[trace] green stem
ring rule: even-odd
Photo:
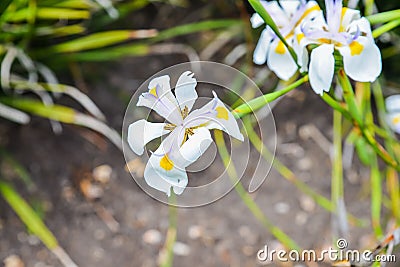
[[[165,254],[162,256],[164,256],[161,263],[160,262],[160,267],[172,267],[173,265],[173,261],[174,257],[173,248],[176,241],[177,235],[177,213],[176,200],[176,196],[173,191],[172,193],[171,191],[171,195],[169,198],[169,227],[167,231],[166,239],[163,250]]]
[[[400,19],[400,9],[396,9],[398,10],[393,10],[385,12],[383,12],[372,15],[366,17],[370,23],[374,25],[375,24],[384,23],[395,20]]]
[[[333,148],[332,167],[331,194],[332,202],[335,208],[337,224],[339,232],[339,234],[345,234],[347,222],[346,217],[346,212],[344,204],[344,193],[343,170],[342,143],[342,114],[338,111],[334,109],[333,116]]]
[[[234,109],[233,113],[236,118],[239,118],[246,114],[253,112],[261,108],[267,104],[295,89],[304,83],[308,81],[308,74],[300,79],[286,87],[278,91],[260,96],[245,103]]]
[[[215,130],[214,133],[215,140],[218,148],[219,153],[222,159],[228,174],[230,178],[235,185],[235,189],[239,196],[250,211],[255,217],[258,220],[272,233],[286,248],[301,251],[301,247],[278,227],[276,226],[265,216],[260,208],[254,201],[247,192],[240,181],[239,181],[235,167],[231,163],[231,159],[228,151],[226,147],[222,132],[218,130]]]
[[[356,100],[352,86],[349,79],[348,78],[343,69],[340,69],[338,73],[338,79],[339,83],[342,88],[343,92],[343,97],[348,106],[348,110],[351,115],[359,126],[363,125],[362,117],[359,108],[358,108]]]
[[[379,79],[372,87],[374,97],[378,112],[378,117],[380,124],[383,128],[388,133],[389,137],[385,139],[385,143],[389,154],[395,157],[395,154],[393,150],[394,142],[398,142],[394,138],[392,132],[387,124],[385,118],[386,114],[385,103]],[[388,189],[391,201],[390,202],[390,206],[393,215],[397,222],[400,223],[400,188],[399,177],[395,169],[388,167],[387,170],[387,179]]]
[[[371,207],[372,225],[374,232],[377,237],[382,237],[383,233],[380,220],[381,215],[382,195],[382,182],[381,175],[378,164],[378,160],[374,154],[372,161],[371,168]]]
[[[324,93],[321,97],[323,100],[335,110],[339,111],[345,118],[351,121],[354,119],[352,117],[346,108],[342,106],[342,104],[338,102],[334,99],[327,93]]]
[[[398,19],[389,22],[376,29],[372,31],[372,36],[375,38],[377,38],[383,34],[390,31],[395,28],[399,26],[400,24],[400,19]]]
[[[400,172],[400,166],[398,162],[394,159],[392,157],[382,146],[382,145],[377,142],[373,135],[369,130],[365,128],[365,124],[363,120],[362,121],[362,116],[358,106],[356,100],[352,86],[350,82],[343,69],[338,71],[338,77],[339,83],[343,90],[343,96],[348,106],[348,110],[354,121],[353,122],[357,128],[358,126],[362,134],[366,140],[372,147],[377,154],[388,164]]]

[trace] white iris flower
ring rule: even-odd
[[[261,35],[253,55],[253,59],[254,63],[261,65],[267,62],[268,67],[282,80],[288,80],[295,74],[298,69],[298,66],[285,46],[282,41],[278,38],[270,27],[266,26]],[[320,11],[318,4],[314,1],[305,2],[304,0],[291,0],[289,1],[273,1],[269,2],[265,1],[261,1],[261,3],[274,21],[283,36],[289,45],[293,45],[295,29],[305,20],[316,15],[316,12]],[[251,23],[253,28],[256,28],[265,23],[259,14],[255,13],[251,18]]]
[[[392,128],[392,130],[400,134],[400,95],[394,95],[389,97],[385,100],[386,104],[386,108],[388,113],[387,116],[387,121],[388,125]]]
[[[356,81],[365,82],[373,82],[380,75],[382,68],[382,63],[380,50],[376,45],[372,36],[370,22],[365,18],[360,16],[360,11],[342,7],[342,0],[325,0],[326,10],[326,20],[321,10],[317,17],[305,22],[295,30],[295,50],[298,55],[298,62],[305,72],[308,68],[310,81],[311,86],[316,93],[322,95],[325,91],[329,91],[333,79],[335,68],[335,61],[334,52],[337,51],[343,58],[343,65],[345,73],[351,78]],[[316,44],[319,46],[312,50],[308,67],[308,53],[306,47],[308,44]]]
[[[153,152],[145,168],[144,177],[148,185],[165,193],[170,196],[172,187],[175,194],[181,194],[187,185],[188,177],[185,168],[194,162],[205,152],[212,142],[210,129],[219,129],[242,141],[244,140],[234,116],[213,91],[214,98],[200,109],[191,110],[198,96],[195,89],[197,82],[192,73],[188,70],[180,76],[177,82],[174,95],[171,90],[170,83],[170,77],[167,75],[155,78],[151,80],[148,87],[149,91],[142,94],[139,98],[137,106],[144,106],[153,110],[165,119],[166,123],[153,123],[142,119],[131,124],[128,129],[128,142],[132,150],[139,155],[143,154],[145,145],[152,140],[166,134],[169,134],[161,143],[157,150]]]

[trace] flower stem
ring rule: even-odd
[[[343,97],[345,100],[348,106],[348,110],[355,121],[358,125],[359,126],[363,125],[361,114],[355,98],[354,92],[351,84],[350,81],[345,73],[345,72],[342,68],[338,73],[338,79],[339,83],[342,88],[343,92]]]
[[[230,178],[235,185],[235,189],[239,196],[250,211],[255,217],[258,220],[272,233],[286,248],[301,251],[301,247],[278,227],[276,226],[265,216],[260,208],[254,201],[247,192],[240,181],[239,181],[235,167],[231,163],[231,159],[224,140],[222,132],[219,130],[215,130],[214,133],[215,140],[218,148],[219,153],[222,159],[228,174]]]
[[[335,208],[336,215],[335,217],[336,221],[336,225],[334,225],[338,227],[338,234],[342,237],[342,235],[347,234],[348,228],[346,216],[346,212],[344,200],[344,193],[343,170],[342,147],[342,114],[338,111],[334,109],[333,116],[333,135],[334,135],[333,139],[332,175],[332,179],[331,194],[332,202]]]
[[[372,31],[372,36],[375,38],[377,38],[383,34],[390,31],[395,28],[399,26],[400,26],[400,19],[395,20],[391,21]]]
[[[400,166],[398,162],[389,154],[381,144],[377,142],[372,133],[366,128],[359,108],[357,104],[353,89],[349,79],[342,68],[338,73],[338,77],[339,83],[343,90],[343,96],[348,106],[348,110],[353,119],[355,126],[359,128],[362,134],[366,140],[371,146],[378,155],[388,164],[400,172]]]
[[[177,233],[177,213],[176,200],[176,196],[173,191],[172,193],[171,191],[171,195],[169,198],[169,225],[163,250],[161,260],[160,267],[169,267],[173,266],[173,258],[174,260],[173,248],[176,241]]]
[[[385,12],[378,13],[376,14],[370,15],[366,17],[370,23],[374,25],[375,24],[390,22],[391,21],[400,19],[400,9],[396,9],[398,10],[393,10]]]
[[[371,202],[371,211],[372,225],[374,232],[377,237],[382,237],[383,233],[380,220],[381,215],[382,195],[382,181],[381,174],[379,169],[378,162],[376,155],[374,153],[371,165]]]
[[[267,104],[295,89],[299,86],[308,81],[308,74],[300,79],[284,88],[278,91],[267,94],[261,96],[251,100],[241,105],[235,109],[233,111],[233,115],[237,118],[239,118],[246,114],[253,112],[261,108]]]

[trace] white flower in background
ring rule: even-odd
[[[400,134],[400,95],[394,95],[389,97],[385,100],[386,104],[387,114],[387,121],[388,125],[392,128],[392,130]]]
[[[198,96],[195,89],[197,82],[192,73],[188,71],[179,76],[175,90],[175,95],[171,92],[170,77],[167,75],[155,78],[149,82],[149,91],[140,95],[137,105],[150,108],[168,121],[164,123],[153,123],[142,119],[131,124],[128,129],[128,142],[133,151],[139,155],[143,154],[145,145],[152,140],[166,134],[169,134],[161,143],[157,150],[153,152],[145,168],[144,177],[148,185],[165,193],[170,196],[172,186],[175,194],[181,194],[189,181],[185,168],[197,160],[207,149],[212,141],[209,129],[221,129],[240,141],[244,140],[234,117],[213,91],[214,98],[200,109],[191,110]]]
[[[301,65],[303,70],[309,70],[310,84],[316,93],[322,95],[325,91],[329,91],[333,79],[335,68],[335,61],[334,52],[337,51],[343,58],[343,65],[345,73],[351,78],[356,81],[365,82],[373,82],[380,75],[382,68],[381,54],[379,49],[376,45],[372,36],[370,22],[365,18],[360,16],[359,11],[343,7],[342,0],[325,0],[326,8],[326,20],[321,10],[317,17],[303,23],[295,32],[295,50],[298,55],[299,65]],[[309,65],[308,67],[308,54],[306,46],[310,44],[315,44],[320,45],[312,50]]]
[[[266,62],[268,66],[281,80],[288,80],[296,73],[298,66],[283,43],[275,34],[269,26],[266,26],[261,35],[253,55],[253,62],[260,65]],[[310,17],[315,16],[316,12],[320,11],[318,4],[314,1],[305,2],[304,0],[289,1],[271,1],[273,2],[261,1],[261,3],[274,21],[283,36],[289,45],[292,45],[294,36],[294,30],[300,25],[302,21]],[[255,13],[251,18],[251,23],[253,28],[256,28],[265,23],[259,14]]]

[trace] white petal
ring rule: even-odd
[[[335,62],[333,54],[334,50],[334,46],[330,45],[324,44],[312,50],[311,54],[309,70],[309,74],[310,82],[311,86],[316,93],[322,95],[324,91],[328,92],[331,86],[334,74],[334,70]]]
[[[382,63],[381,54],[379,49],[374,42],[372,38],[361,36],[348,46],[340,47],[338,49],[343,57],[344,70],[349,77],[356,81],[365,82],[371,82],[375,81],[380,74],[382,70]]]
[[[201,108],[196,110],[192,111],[189,115],[184,121],[185,128],[193,127],[204,126],[209,129],[219,129],[224,131],[233,137],[243,142],[244,138],[239,129],[239,127],[233,115],[229,110],[224,104],[217,96],[213,91],[214,97],[211,101]]]
[[[152,187],[160,191],[165,192],[169,197],[171,193],[171,187],[173,187],[176,194],[181,194],[186,186],[188,182],[188,178],[185,170],[182,170],[175,168],[169,171],[164,170],[160,166],[160,162],[163,157],[154,155],[152,155],[149,160],[146,166],[144,173],[144,178],[147,184]]]
[[[133,123],[129,125],[128,130],[128,134],[127,139],[128,143],[135,154],[142,155],[144,151],[144,146],[149,142],[154,139],[159,137],[169,132],[163,128],[167,125],[164,123],[152,123],[143,119]]]
[[[269,30],[267,28],[263,30],[261,34],[253,55],[253,62],[256,64],[261,65],[265,63],[267,58],[268,50],[270,46],[272,36]]]
[[[284,45],[279,39],[275,39],[272,43],[270,49],[268,53],[268,58],[267,63],[269,68],[281,79],[286,81],[290,79],[296,72],[298,68],[290,53]],[[292,41],[289,39],[286,40],[290,43]]]
[[[174,192],[178,194],[182,193],[188,182],[187,174],[184,167],[180,166],[182,163],[179,152],[179,145],[173,145],[181,142],[178,137],[182,129],[178,128],[171,133],[161,144],[159,148],[151,155],[145,169],[144,176],[145,180],[151,187],[164,192],[169,196],[171,187],[174,187]]]
[[[195,88],[197,84],[197,82],[195,78],[193,78],[194,74],[189,71],[185,71],[179,78],[176,85],[175,92],[176,98],[180,106],[181,110],[183,110],[186,105],[190,111],[198,97],[198,96]]]
[[[176,159],[177,165],[182,168],[185,168],[196,161],[201,155],[205,153],[205,152],[213,141],[210,134],[209,130],[204,127],[194,130],[195,134],[189,137],[189,138],[181,147],[178,154],[172,156],[173,159]]]
[[[387,122],[391,129],[396,132],[400,134],[400,112],[396,112],[398,113],[391,113],[387,114],[386,119],[387,117]]]
[[[385,102],[387,111],[390,113],[396,112],[400,112],[400,95],[393,95],[387,98],[386,98]]]
[[[356,33],[359,30],[363,37],[364,36],[368,37],[373,38],[372,35],[371,26],[368,20],[364,17],[363,18],[352,21],[347,27],[346,32],[348,32],[352,34]]]
[[[290,11],[290,6],[288,6],[288,11],[287,9],[288,14],[284,9],[281,8],[277,1],[263,1],[260,3],[262,3],[264,7],[271,17],[275,23],[279,28],[285,27],[290,21],[290,17],[288,16]],[[294,2],[299,2],[297,1],[291,1]]]
[[[253,28],[257,28],[265,23],[261,16],[257,13],[254,13],[250,19],[251,24]]]
[[[280,1],[280,5],[281,5],[284,11],[287,16],[287,17],[291,17],[296,13],[297,9],[299,6],[300,5],[300,1]]]
[[[177,101],[174,95],[172,94],[169,82],[170,78],[166,75],[164,76],[158,77],[151,80],[148,87],[149,91],[140,95],[138,101],[137,106],[144,106],[149,108],[155,111],[161,116],[167,120],[174,124],[181,124],[182,120],[181,112]]]
[[[165,75],[163,76],[157,77],[151,80],[149,83],[148,89],[150,90],[154,88],[158,85],[160,86],[163,93],[167,91],[171,91],[170,83],[170,79],[169,75]]]
[[[344,9],[342,12],[342,19],[341,24],[343,27],[347,27],[349,25],[354,21],[360,19],[360,11],[348,8],[342,8]]]

